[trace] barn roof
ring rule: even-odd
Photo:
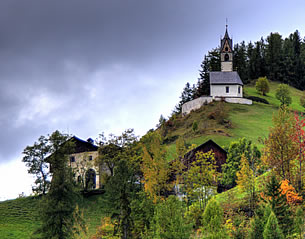
[[[202,144],[190,151],[184,155],[184,158],[187,159],[194,157],[194,156],[196,153],[198,151],[204,148],[209,145],[213,145],[214,147],[219,149],[219,151],[221,151],[225,153],[226,154],[228,153],[220,146],[212,140],[211,139],[206,142]]]
[[[213,85],[229,85],[227,84],[234,85],[243,85],[243,83],[240,78],[237,72],[233,71],[234,72],[210,72],[210,84]]]

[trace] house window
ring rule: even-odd
[[[226,86],[226,93],[229,93],[229,86]]]
[[[89,156],[89,161],[92,161],[93,157],[91,156]]]
[[[242,93],[241,92],[241,87],[239,85],[238,90],[238,94]]]
[[[73,156],[70,157],[70,162],[75,162],[75,157]]]

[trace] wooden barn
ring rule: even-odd
[[[217,170],[218,172],[222,172],[221,166],[225,163],[226,163],[227,156],[227,152],[221,147],[212,140],[208,140],[208,141],[202,144],[194,149],[190,151],[184,156],[183,161],[184,165],[188,168],[192,162],[196,160],[196,154],[197,152],[201,152],[206,153],[212,150],[214,154],[216,163],[217,165]]]

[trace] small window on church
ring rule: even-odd
[[[228,47],[225,47],[225,51],[228,51]]]
[[[226,86],[226,93],[229,93],[229,86]]]
[[[239,85],[238,90],[238,94],[242,93],[241,92],[241,87]]]
[[[229,55],[227,54],[225,54],[225,61],[229,61]]]
[[[70,157],[70,162],[75,162],[75,157],[73,156]]]
[[[89,161],[92,161],[93,157],[91,156],[89,156]]]

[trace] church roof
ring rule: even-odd
[[[211,85],[224,84],[232,84],[243,85],[243,83],[240,78],[237,72],[235,71],[231,71],[233,72],[210,72],[210,83]]]
[[[221,49],[220,49],[222,52],[226,41],[228,41],[229,46],[232,50],[233,49],[232,46],[232,40],[229,36],[227,29],[227,28],[226,26],[226,31],[223,39],[221,39]]]

